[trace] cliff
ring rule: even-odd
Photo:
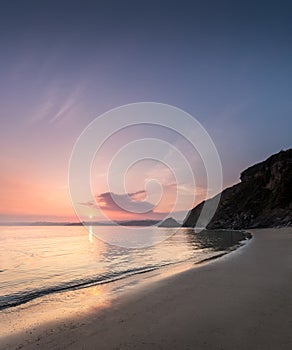
[[[241,182],[231,187],[226,189],[221,193],[221,197],[219,205],[215,214],[207,228],[211,229],[224,228],[230,228],[237,229],[263,227],[288,226],[292,225],[292,148],[273,155],[266,160],[262,162],[252,166],[241,173]],[[190,211],[183,224],[186,228],[195,226],[204,203],[204,201]],[[213,201],[215,197],[208,200]]]

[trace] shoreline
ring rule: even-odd
[[[165,264],[160,266],[146,267],[131,271],[126,274],[119,275],[105,279],[100,279],[85,281],[70,285],[62,285],[49,287],[48,291],[44,290],[32,291],[30,295],[23,296],[21,300],[12,301],[7,305],[0,303],[0,314],[1,311],[21,306],[30,303],[36,299],[40,299],[52,294],[61,295],[65,293],[74,291],[78,292],[80,290],[88,288],[92,288],[122,281],[129,278],[154,272],[161,273],[161,279],[167,270],[174,274],[176,270],[186,270],[191,267],[193,263],[198,266],[209,261],[214,260],[241,248],[244,245],[253,237],[248,231],[242,230],[226,230],[228,231],[241,232],[246,236],[241,241],[227,249],[218,253],[217,255],[215,249],[213,253],[215,254],[201,260],[195,261],[195,256],[183,261]]]
[[[291,263],[291,258],[288,253],[292,242],[292,228],[272,229],[250,230],[253,234],[253,238],[237,249],[218,259],[197,265],[162,279],[153,277],[144,278],[140,284],[134,279],[130,282],[130,287],[112,300],[104,300],[87,309],[79,310],[72,317],[61,319],[55,318],[54,322],[38,325],[23,332],[17,332],[12,336],[2,338],[3,349],[13,349],[18,346],[24,349],[35,349],[39,347],[45,349],[71,348],[76,349],[112,349],[116,348],[125,349],[188,349],[195,345],[200,349],[231,349],[235,347],[242,349],[250,348],[281,349],[289,349],[292,343],[290,333],[289,312],[288,307],[289,289],[291,285],[291,269],[282,262]],[[281,320],[281,329],[278,336],[273,336],[275,328]],[[266,324],[269,319],[269,324],[261,328],[261,322]],[[241,346],[238,340],[246,338]],[[276,256],[275,261],[271,261],[272,256]],[[282,304],[284,310],[279,309]]]

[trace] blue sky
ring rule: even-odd
[[[100,114],[112,108],[132,102],[151,101],[166,103],[181,108],[197,118],[213,138],[222,160],[225,187],[238,181],[240,171],[278,151],[291,147],[292,111],[292,25],[291,14],[292,6],[290,1],[49,1],[28,1],[2,1],[0,5],[0,109],[1,127],[0,131],[2,199],[1,218],[52,217],[63,211],[64,217],[69,216],[67,187],[67,167],[73,144],[86,125]],[[19,198],[25,203],[33,203],[26,214]]]

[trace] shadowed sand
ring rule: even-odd
[[[252,230],[254,237],[246,246],[219,259],[149,284],[142,288],[138,287],[114,300],[110,307],[103,308],[89,314],[57,323],[51,323],[34,331],[12,336],[2,339],[1,349],[125,349],[182,349],[235,350],[260,349],[271,350],[292,349],[292,228],[272,229]]]

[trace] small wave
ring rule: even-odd
[[[149,272],[159,269],[162,265],[156,265],[151,267],[143,268],[139,268],[130,270],[126,270],[122,272],[113,273],[107,276],[96,276],[86,280],[77,280],[62,284],[33,290],[5,295],[0,297],[0,310],[6,309],[12,307],[18,306],[22,304],[26,303],[34,299],[54,293],[69,291],[85,288],[96,285],[104,284],[112,282],[126,278],[133,275]]]

